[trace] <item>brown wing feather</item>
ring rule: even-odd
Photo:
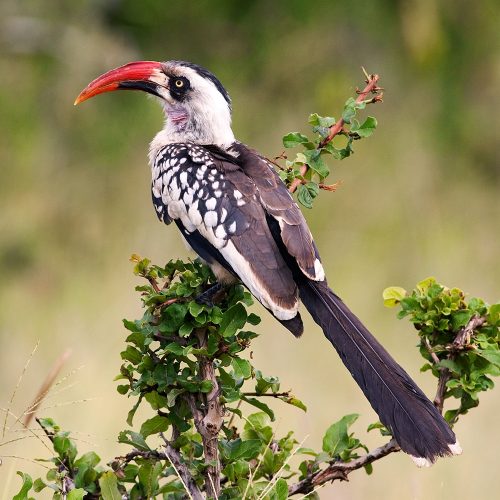
[[[277,220],[280,226],[282,240],[288,251],[296,260],[301,270],[311,279],[320,281],[324,280],[324,272],[320,260],[318,252],[309,229],[302,213],[276,172],[272,167],[270,162],[256,152],[237,142],[232,148],[237,155],[237,160],[243,171],[255,184],[260,201],[268,214]]]

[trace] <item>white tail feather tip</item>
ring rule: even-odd
[[[457,441],[454,443],[449,445],[449,449],[453,455],[460,455],[462,452],[463,451],[458,441]]]
[[[426,458],[424,457],[417,457],[410,455],[411,458],[417,467],[421,468],[424,467],[428,467],[432,466],[432,462]]]

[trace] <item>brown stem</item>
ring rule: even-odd
[[[459,352],[465,349],[470,345],[470,341],[475,329],[485,324],[486,318],[474,315],[464,327],[460,329],[450,347],[450,351],[445,359],[454,360]],[[447,384],[451,377],[451,373],[449,369],[441,366],[436,394],[434,400],[434,404],[442,414],[446,394]],[[432,359],[436,363],[435,357],[431,353]]]
[[[170,462],[175,468],[188,492],[193,500],[203,500],[204,498],[192,476],[186,464],[182,460],[179,452],[171,444],[166,438],[163,433],[159,433],[164,442],[165,454]],[[174,426],[174,434],[178,432]]]
[[[289,188],[289,193],[293,193],[303,181],[301,179],[295,178],[292,182]],[[309,168],[308,165],[304,165],[300,167],[300,175],[303,177],[306,173]]]
[[[358,104],[365,100],[370,93],[377,93],[381,90],[377,85],[380,76],[376,74],[368,75],[365,72],[366,78],[366,87],[361,91],[357,91],[358,96],[355,102]],[[346,124],[342,118],[331,126],[328,136],[321,141],[317,148],[317,149],[321,149],[334,139],[334,137],[340,133],[344,132],[343,126]],[[296,178],[292,182],[289,188],[289,192],[293,193],[303,181]],[[309,168],[308,164],[300,168],[300,174],[303,178]],[[375,95],[371,102],[380,102],[383,95]]]
[[[347,481],[350,473],[386,456],[394,452],[401,451],[394,438],[384,445],[360,457],[349,462],[338,461],[331,464],[327,468],[310,475],[297,483],[290,486],[288,492],[289,496],[297,494],[307,494],[325,483],[336,480]]]
[[[156,293],[160,293],[161,290],[157,282],[153,277],[149,276],[145,276],[145,277],[149,282]]]
[[[194,416],[195,424],[199,433],[201,434],[205,458],[205,462],[209,464],[205,472],[205,490],[208,498],[218,498],[220,492],[221,466],[218,451],[218,435],[223,423],[223,411],[220,403],[219,396],[220,392],[215,373],[213,361],[209,358],[205,356],[199,356],[200,373],[203,380],[207,380],[212,383],[212,387],[210,391],[204,398],[204,415],[200,419],[200,412],[195,410]],[[200,349],[207,347],[207,332],[205,328],[201,328],[196,331]],[[193,400],[190,405],[192,410]]]

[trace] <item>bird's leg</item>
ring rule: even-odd
[[[212,308],[214,304],[213,299],[220,291],[224,289],[223,285],[219,281],[197,296],[195,300],[197,303],[206,305]]]

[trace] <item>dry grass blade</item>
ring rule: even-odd
[[[36,410],[29,412],[26,413],[26,415],[33,414],[37,412],[39,410],[44,411],[50,409],[62,407],[75,404],[85,403],[87,402],[97,400],[102,398],[100,397],[94,397],[92,398],[88,398],[60,403],[48,406],[45,406],[41,408],[37,408]]]
[[[7,421],[9,414],[11,414],[10,410],[16,394],[22,380],[32,359],[40,344],[40,340],[38,340],[23,369],[12,394],[5,413],[5,417],[2,430],[2,440],[5,436],[5,433],[7,425]]]
[[[25,412],[25,418],[23,424],[26,428],[30,424],[40,405],[54,383],[59,373],[71,354],[71,350],[67,350],[60,355],[42,384],[33,402],[28,411]]]

